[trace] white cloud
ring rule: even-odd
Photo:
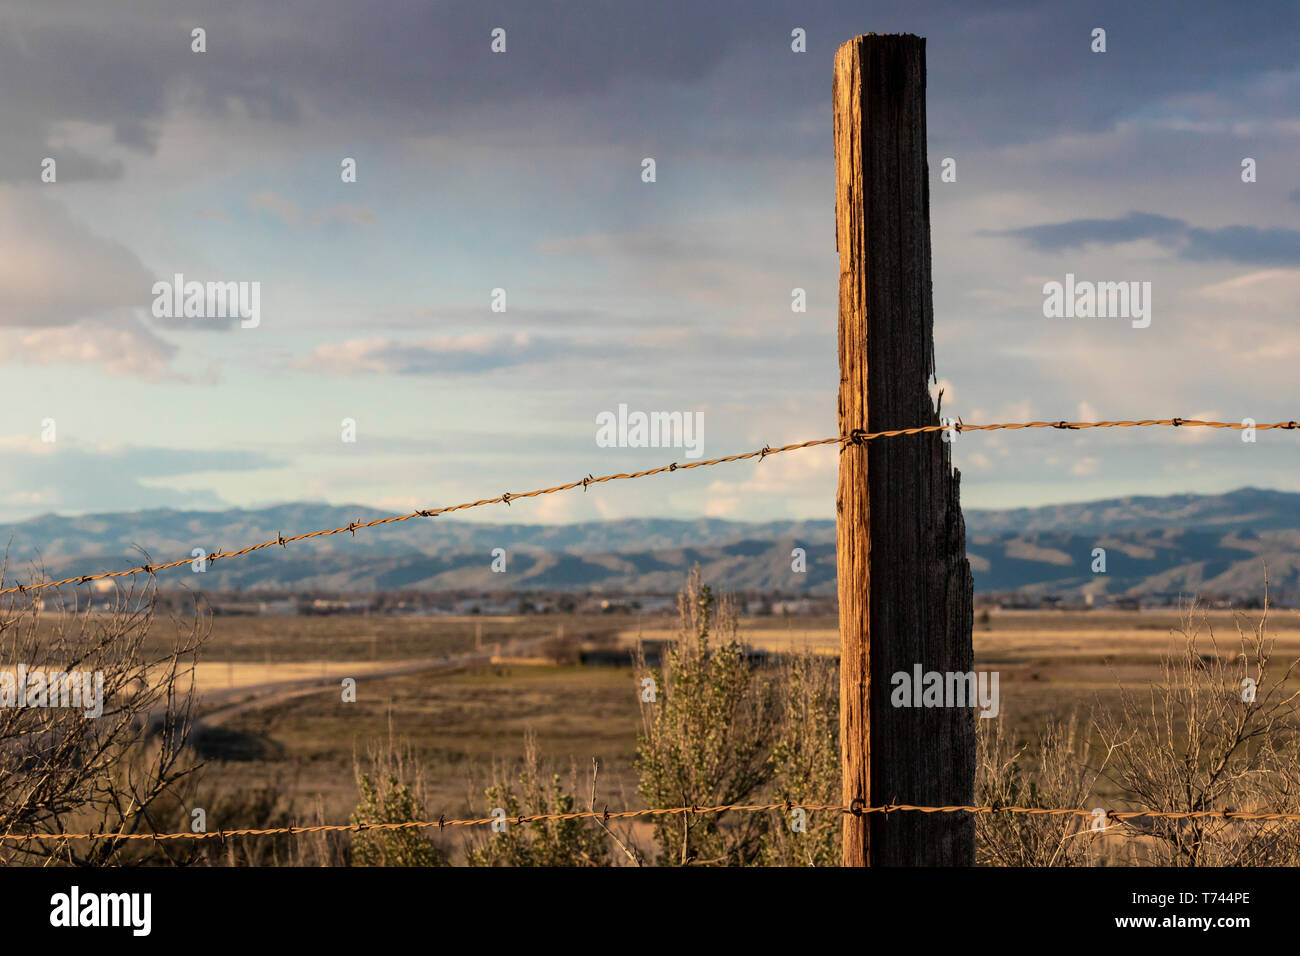
[[[301,213],[297,204],[269,190],[262,190],[248,197],[248,206],[251,210],[267,212],[275,216],[287,225],[295,227],[299,224]]]
[[[820,516],[828,510],[825,503],[834,501],[838,467],[836,445],[785,453],[740,465],[749,468],[749,472],[736,479],[719,478],[710,482],[705,491],[703,513],[711,517],[751,519],[758,515],[801,517],[813,515]]]
[[[158,337],[133,318],[120,316],[111,319],[90,320],[70,326],[59,326],[26,330],[11,329],[0,332],[4,358],[30,365],[48,365],[65,364],[94,366],[112,375],[133,377],[152,382],[183,379],[169,364],[177,349]]]
[[[373,225],[377,218],[373,210],[364,204],[334,204],[312,215],[312,225],[318,227],[336,222],[362,226]]]
[[[270,190],[262,190],[247,197],[247,207],[252,210],[271,214],[288,226],[297,228],[306,218],[299,204]],[[310,225],[317,228],[334,223],[340,223],[364,226],[372,225],[377,217],[371,207],[354,203],[338,203],[321,208],[309,216]]]
[[[441,335],[423,339],[407,340],[378,337],[318,345],[309,356],[296,363],[298,368],[339,374],[431,374],[457,372],[480,372],[538,362],[556,355],[557,347],[549,341],[534,340],[527,332],[512,333],[474,333]]]
[[[150,303],[153,278],[132,251],[114,241],[96,236],[83,224],[73,219],[59,202],[16,187],[0,185],[0,245],[6,252],[0,259],[0,327],[33,327],[66,326],[79,320],[126,307],[143,308]]]

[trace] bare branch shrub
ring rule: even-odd
[[[467,849],[467,862],[474,866],[610,866],[607,836],[613,836],[591,819],[535,821],[520,824],[512,821],[520,816],[573,813],[581,810],[577,798],[577,771],[572,767],[570,786],[566,789],[559,774],[544,767],[537,748],[535,735],[529,732],[525,740],[524,760],[515,785],[508,782],[501,769],[497,768],[494,781],[486,790],[488,816],[498,809],[504,810],[506,825],[502,832],[489,831],[472,837]]]
[[[1051,721],[1039,737],[1035,752],[1031,753],[1028,742],[1014,740],[1002,717],[975,720],[977,749],[975,792],[976,804],[995,807],[1088,808],[1101,768],[1089,769],[1091,747],[1087,738],[1081,739],[1077,715],[1064,722]],[[975,815],[977,865],[1038,867],[1096,865],[1101,855],[1087,818],[1076,816],[1056,816],[998,813]]]
[[[1195,604],[1185,612],[1178,633],[1179,647],[1163,660],[1162,677],[1143,694],[1122,687],[1119,709],[1098,713],[1097,732],[1115,754],[1113,777],[1132,809],[1159,811],[1255,810],[1300,811],[1300,692],[1286,686],[1300,662],[1291,661],[1280,674],[1271,664],[1272,639],[1267,635],[1268,602],[1266,589],[1262,613],[1253,627],[1240,615],[1235,616],[1236,637],[1223,647],[1204,611]],[[1300,862],[1300,837],[1294,824],[1204,819],[1137,819],[1124,825],[1144,839],[1149,864],[1171,866],[1295,865]]]
[[[1166,812],[1241,811],[1300,812],[1300,691],[1292,688],[1299,661],[1273,666],[1266,586],[1260,617],[1252,625],[1240,613],[1234,618],[1235,636],[1223,645],[1203,608],[1195,604],[1184,610],[1174,636],[1175,648],[1162,658],[1161,677],[1140,691],[1117,680],[1118,702],[1111,706],[1097,705],[1084,735],[1074,721],[1049,726],[1032,754],[1026,742],[1013,743],[1001,721],[979,721],[976,800],[989,806],[1066,807],[1091,808],[1102,785],[1115,796],[1106,810]],[[1150,816],[1109,822],[1102,834],[1091,831],[1091,819],[1078,816],[1047,817],[997,813],[976,816],[978,863],[1011,866],[1090,865],[1229,866],[1300,865],[1300,828],[1289,822],[1243,821],[1220,817],[1164,819]],[[1091,739],[1100,741],[1101,758],[1093,761]]]
[[[117,591],[107,599],[96,596],[100,607],[52,612],[43,609],[56,592],[11,596],[0,605],[0,682],[11,693],[17,694],[19,666],[24,668],[35,689],[33,674],[55,675],[85,672],[102,678],[102,714],[87,717],[88,706],[72,707],[66,681],[57,694],[52,685],[45,705],[37,698],[20,707],[16,696],[0,709],[0,831],[12,833],[103,832],[151,832],[175,823],[178,809],[176,790],[195,768],[187,748],[194,692],[193,669],[205,633],[201,618],[177,623],[176,636],[160,648],[149,632],[155,627],[156,584],[152,579],[143,588]],[[134,862],[159,853],[145,842],[106,838],[93,841],[25,840],[0,843],[0,863],[58,862],[80,866]]]

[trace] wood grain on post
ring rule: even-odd
[[[938,805],[970,804],[973,794],[975,716],[969,707],[892,707],[890,697],[895,673],[972,671],[972,589],[959,496],[959,475],[951,468],[948,445],[938,432],[845,445],[841,453],[837,502],[837,556],[841,659],[841,745],[844,803]],[[840,264],[839,309],[840,435],[940,423],[929,389],[934,367],[925,99],[925,40],[911,35],[866,35],[843,44],[835,54],[833,90],[837,235]],[[844,865],[971,865],[974,861],[974,823],[968,814],[899,813],[844,817]]]

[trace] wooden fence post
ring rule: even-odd
[[[940,432],[843,445],[837,497],[837,555],[841,660],[841,745],[844,803],[936,805],[970,804],[973,796],[974,714],[968,707],[892,707],[893,674],[903,673],[911,681],[914,670],[965,673],[972,671],[972,586],[959,501],[959,482]],[[911,35],[865,35],[843,44],[835,55],[833,93],[839,293],[840,435],[940,423],[928,388],[934,369],[925,101],[925,40]],[[894,813],[844,817],[844,865],[971,865],[974,861],[974,823],[968,814]]]

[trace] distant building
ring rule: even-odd
[[[632,649],[625,647],[604,647],[579,650],[578,656],[580,663],[589,666],[630,666],[634,663]],[[657,647],[646,647],[644,651],[647,666],[654,667],[660,666],[661,660],[661,653]]]
[[[797,599],[772,602],[771,611],[773,615],[801,615],[811,613],[812,603],[808,598]]]
[[[361,600],[338,600],[316,599],[298,609],[298,613],[309,615],[366,614],[372,609],[369,601]]]
[[[271,615],[297,615],[299,612],[299,607],[297,601],[287,600],[274,600],[260,602],[260,613]]]
[[[262,602],[245,601],[241,602],[233,601],[211,602],[211,611],[214,616],[254,616],[262,613]]]

